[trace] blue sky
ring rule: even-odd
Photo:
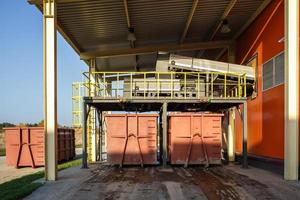
[[[43,117],[43,30],[42,15],[36,7],[28,4],[26,0],[0,0],[0,22],[1,26],[0,31],[0,96],[0,122],[6,122],[17,123],[21,122],[34,123],[39,122]],[[58,122],[62,125],[71,125],[72,118],[71,111],[72,107],[71,98],[72,93],[71,88],[72,81],[80,81],[82,77],[81,73],[88,69],[84,62],[80,60],[76,53],[58,33]]]

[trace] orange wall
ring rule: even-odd
[[[256,98],[248,101],[248,152],[255,155],[283,159],[284,151],[284,86],[282,85],[273,88],[263,92],[262,89],[262,65],[267,61],[284,50],[284,43],[277,42],[284,36],[284,7],[283,0],[274,0],[260,15],[244,33],[237,39],[236,53],[236,62],[242,64],[242,62],[250,59],[253,55],[258,54],[258,94]],[[236,128],[237,132],[236,141],[236,146],[237,152],[242,152],[242,123],[237,114],[237,119]]]

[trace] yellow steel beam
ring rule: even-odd
[[[132,55],[147,54],[154,53],[160,51],[167,51],[165,52],[174,51],[182,51],[193,50],[208,49],[223,48],[227,47],[232,44],[232,40],[220,40],[220,41],[198,42],[193,43],[171,44],[152,46],[134,48],[124,49],[119,49],[91,51],[82,52],[80,55],[81,59],[89,59],[95,57],[100,57],[104,58],[106,57],[121,56]]]
[[[241,27],[243,28],[240,28],[238,32],[235,34],[233,39],[237,39],[249,26],[260,14],[272,1],[273,0],[264,0],[257,10],[253,13],[246,23]]]
[[[299,174],[299,155],[298,157],[299,151],[299,63],[299,11],[299,1],[284,0],[284,9],[285,18],[284,16],[285,32],[285,53],[284,58],[285,60],[284,65],[285,69],[284,76],[285,74],[284,95],[284,114],[285,118],[284,123],[284,180],[293,180],[298,181]]]
[[[190,25],[194,14],[197,7],[199,1],[198,0],[194,0],[193,3],[193,4],[188,17],[186,22],[185,27],[180,39],[180,42],[181,44],[184,40],[186,36]]]
[[[56,25],[56,27],[58,31],[63,37],[67,42],[74,50],[79,56],[81,51],[82,51],[80,45],[74,40],[76,39],[71,38],[69,33],[65,30],[57,18],[56,22],[57,20]],[[43,8],[42,3],[41,4],[35,4],[38,9],[43,13]],[[30,1],[27,2],[31,3]],[[57,0],[56,0],[56,4],[57,2]],[[43,1],[41,0],[41,2]]]
[[[44,35],[44,115],[45,121],[44,125],[45,139],[45,179],[48,180],[53,181],[57,179],[57,127],[57,45],[56,22],[56,5],[55,1],[45,0],[43,1],[44,7],[43,23]]]
[[[208,38],[209,38],[210,41],[213,40],[213,39],[217,32],[220,28],[221,27],[223,22],[227,17],[234,6],[236,4],[237,0],[231,0],[224,11],[221,17],[213,29]]]
[[[128,6],[127,0],[123,0],[125,12],[127,25],[128,28],[131,27],[130,19],[129,15]]]
[[[236,40],[252,23],[261,13],[272,1],[273,0],[264,0],[257,10],[253,13],[246,23],[244,23],[244,24],[235,35],[234,34],[233,40]],[[222,55],[224,54],[227,49],[222,49],[222,50],[217,56],[215,59],[215,60],[219,60]]]
[[[68,3],[84,2],[90,1],[91,0],[56,0],[56,2],[57,4]],[[28,0],[28,3],[32,4],[36,4],[38,5],[43,3],[43,0]]]
[[[208,37],[208,40],[211,41],[212,41],[218,31],[222,25],[223,22],[227,17],[234,6],[236,4],[237,0],[231,0],[224,11],[221,17],[212,30]],[[198,57],[202,57],[202,55],[203,55],[205,51],[200,51],[197,56]]]
[[[118,74],[122,77],[123,76],[137,75],[149,74],[156,75],[159,73],[160,74],[168,75],[175,74],[179,74],[196,75],[196,77],[198,73],[205,75],[207,74],[220,75],[226,75],[243,76],[245,75],[240,73],[234,72],[215,72],[217,71],[209,72],[176,72],[176,73],[171,71],[167,72],[159,72],[155,71],[149,72],[120,72],[122,71],[117,72],[99,71],[91,72],[91,73],[94,74],[102,75],[107,78],[110,76],[113,76]],[[90,72],[83,72],[83,73],[88,80],[89,76],[88,74],[90,73]],[[79,82],[84,85],[84,84],[88,83],[88,81],[86,82]]]
[[[127,25],[128,29],[131,28],[131,24],[129,12],[128,8],[128,4],[127,0],[123,0],[124,7],[126,18]],[[133,48],[135,47],[135,41],[130,41],[130,47]],[[135,70],[137,67],[137,56],[135,56]]]
[[[91,72],[96,76],[102,77],[104,86],[108,85],[106,80],[110,81],[110,78],[114,78],[114,80],[117,80],[117,86],[119,82],[124,80],[120,77],[129,77],[130,81],[129,86],[130,98],[133,98],[134,86],[133,88],[134,80],[134,76],[143,77],[144,86],[147,86],[146,77],[156,77],[156,90],[157,98],[160,98],[161,90],[160,85],[164,85],[166,84],[171,85],[171,100],[174,96],[173,86],[175,81],[173,80],[174,74],[182,75],[184,77],[180,80],[184,88],[181,92],[182,92],[184,98],[188,98],[187,88],[188,84],[195,83],[187,78],[190,77],[195,77],[195,80],[198,76],[198,82],[196,81],[196,87],[198,90],[198,97],[200,97],[200,85],[202,84],[200,81],[200,75],[204,77],[210,76],[211,80],[204,85],[210,89],[210,94],[211,98],[215,98],[214,93],[214,87],[223,86],[223,90],[216,89],[221,92],[218,98],[225,98],[223,99],[232,98],[246,98],[247,90],[247,84],[246,74],[235,73],[209,72],[153,72]],[[98,87],[99,90],[96,95],[106,98],[108,94],[106,93],[108,89]],[[161,82],[161,75],[170,75],[170,81]],[[215,82],[215,77],[219,76],[219,75],[224,77],[224,80],[221,82]],[[228,76],[234,76],[237,78],[237,82],[232,82],[228,80]],[[147,98],[146,89],[143,93],[143,98],[146,99]],[[124,89],[118,87],[118,88],[112,90],[122,91]],[[84,75],[88,79],[91,75]],[[119,95],[114,97],[119,98]],[[82,84],[86,84],[83,81]],[[85,74],[88,72],[83,72]]]

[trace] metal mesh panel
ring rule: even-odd
[[[265,90],[273,86],[273,59],[269,61],[263,65],[263,90]]]
[[[275,58],[275,85],[278,85],[284,83],[284,53],[282,53],[276,57]]]

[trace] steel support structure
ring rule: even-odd
[[[235,63],[236,61],[235,62],[236,58],[236,52],[235,43],[234,43],[228,47],[228,62],[231,63]]]
[[[243,111],[242,115],[243,119],[243,139],[242,150],[243,148],[242,157],[242,166],[243,168],[247,168],[248,166],[248,153],[247,149],[248,127],[247,119],[248,111],[247,106],[247,102],[246,100],[243,104]]]
[[[97,154],[96,154],[97,156],[96,161],[102,161],[102,151],[103,135],[103,112],[101,110],[97,109],[97,112],[98,126],[99,124],[98,128],[98,132],[97,130],[98,135],[97,142]]]
[[[159,51],[183,51],[194,50],[209,49],[226,48],[233,43],[232,42],[231,40],[219,40],[219,41],[197,42],[192,43],[170,44],[166,44],[150,46],[131,48],[126,49],[126,48],[117,49],[101,50],[98,49],[90,51],[85,51],[81,53],[80,54],[81,59],[86,60],[86,59],[97,58],[105,58],[117,56],[141,55],[144,54],[155,53]]]
[[[87,122],[90,109],[86,103],[84,99],[83,98],[82,105],[82,141],[83,145],[82,148],[82,168],[84,169],[88,168],[88,160],[87,143]]]
[[[57,46],[56,23],[56,4],[55,0],[43,0],[43,20],[44,42],[44,113],[45,149],[45,179],[48,181],[55,181],[57,178],[57,153],[56,149],[57,145]]]
[[[299,69],[299,0],[284,0],[285,12],[284,10],[285,16],[284,22],[285,24],[285,94],[284,92],[285,100],[285,106],[284,110],[285,114],[285,132],[284,136],[285,140],[284,151],[284,180],[298,180],[298,168],[299,164],[298,157],[299,146],[298,142],[299,132]]]
[[[188,30],[192,21],[193,16],[196,10],[199,0],[194,0],[190,11],[186,22],[185,27],[182,34],[180,38],[180,43],[183,43],[185,39],[188,32]]]
[[[165,167],[167,166],[168,152],[168,141],[167,143],[168,135],[167,130],[168,126],[167,121],[167,109],[168,105],[167,102],[163,102],[162,109],[162,124],[163,140],[162,144],[163,148],[162,148],[163,150],[162,155],[163,163],[163,167]]]
[[[227,133],[228,133],[227,137],[227,141],[228,145],[227,148],[228,156],[228,160],[231,162],[235,161],[235,108],[230,108],[228,112],[228,129]]]
[[[228,125],[228,129],[227,134],[228,132],[227,138],[227,142],[228,142],[227,146],[228,160],[231,162],[235,161],[235,108],[230,108],[228,113],[229,121]],[[235,43],[232,44],[232,45],[228,47],[228,62],[231,63],[235,63],[236,58],[236,54]]]
[[[96,130],[96,109],[92,107],[88,116],[88,129],[87,127],[88,133],[88,160],[93,161],[91,162],[96,162],[97,152],[96,143],[97,145]],[[92,97],[96,96],[96,75],[93,73],[96,72],[96,59],[94,58],[90,60],[89,75],[89,96]]]
[[[140,104],[148,104],[150,107],[155,104],[159,104],[158,108],[155,106],[146,111],[160,111],[159,119],[160,121],[160,155],[163,167],[167,167],[168,155],[168,132],[167,115],[168,111],[175,112],[181,110],[172,110],[173,107],[177,108],[177,106],[169,106],[175,103],[181,104],[183,103],[187,103],[191,105],[196,104],[200,107],[203,105],[212,104],[211,109],[219,105],[228,105],[221,109],[230,109],[231,118],[229,123],[232,127],[232,134],[234,131],[234,122],[235,114],[236,110],[231,107],[242,105],[242,112],[239,112],[239,116],[240,116],[243,122],[243,136],[242,140],[243,146],[242,167],[247,168],[248,166],[247,139],[247,103],[246,98],[236,99],[213,99],[209,102],[202,102],[198,100],[180,99],[173,100],[159,99],[134,99],[127,101],[111,98],[113,99],[105,99],[97,97],[84,97],[83,100],[83,112],[82,119],[86,119],[82,121],[83,127],[83,168],[87,168],[87,154],[86,156],[87,148],[87,136],[86,125],[89,109],[92,105],[102,112],[111,111],[130,111],[134,111],[125,107],[119,107],[117,106],[123,103],[132,108],[135,106],[140,107]],[[233,134],[231,139],[227,140],[231,145],[232,150],[228,150],[232,152],[233,156],[232,162],[234,160],[234,155],[235,135]],[[102,137],[101,141],[103,144],[104,134]],[[105,127],[102,127],[102,132]]]

